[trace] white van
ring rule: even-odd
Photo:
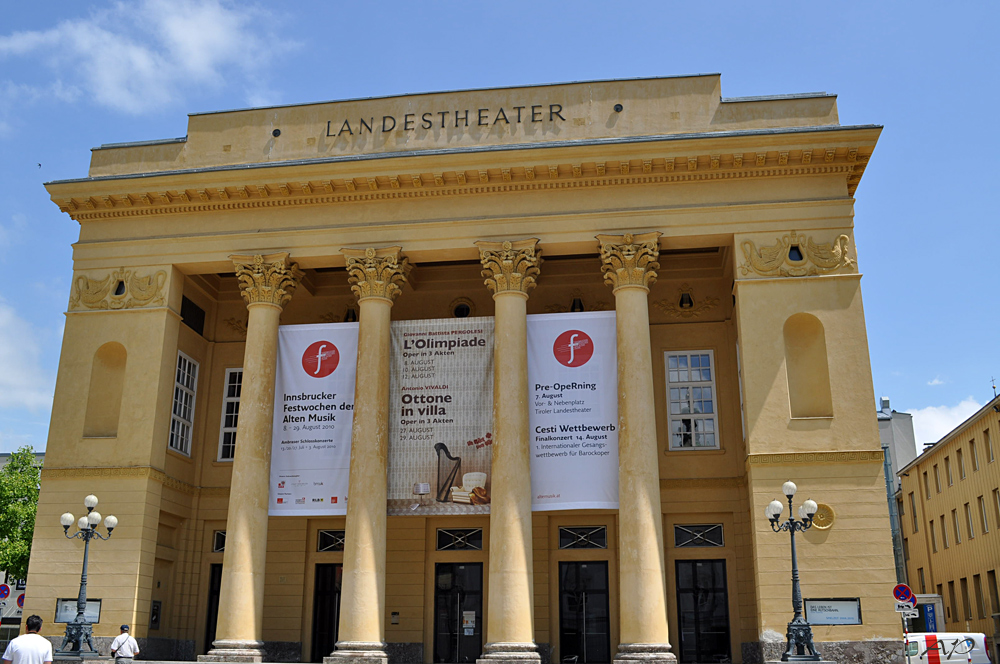
[[[954,633],[910,633],[905,636],[905,653],[907,664],[992,664],[992,658],[983,633],[972,633],[956,632]]]

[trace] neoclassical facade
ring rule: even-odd
[[[52,615],[57,599],[75,596],[80,553],[63,536],[57,517],[91,492],[120,520],[113,538],[91,552],[90,596],[102,602],[96,634],[107,638],[128,622],[150,657],[220,661],[438,662],[611,661],[756,662],[777,657],[791,610],[789,539],[772,532],[763,510],[789,478],[820,505],[815,527],[798,539],[803,594],[811,601],[854,599],[860,615],[813,629],[825,658],[847,661],[894,656],[901,631],[890,593],[895,580],[853,226],[854,195],[880,133],[878,125],[841,126],[833,94],[723,99],[718,74],[414,95],[191,115],[186,137],[95,148],[88,177],[46,184],[53,202],[80,225],[25,608],[42,616],[50,637],[62,632]],[[494,328],[492,498],[488,508],[465,514],[387,516],[392,321],[492,316]],[[617,337],[619,510],[532,511],[526,321],[531,314],[614,310]],[[347,516],[267,516],[279,326],[342,321],[359,323]]]

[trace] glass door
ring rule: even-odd
[[[434,663],[449,663],[474,662],[482,655],[482,587],[483,563],[436,563],[435,568],[435,580]]]
[[[338,637],[342,575],[342,564],[317,564],[315,578],[311,662],[321,662],[333,652]]]
[[[608,563],[604,561],[594,562],[559,562],[560,650],[563,664],[594,664],[611,662],[608,577]]]
[[[678,655],[681,663],[731,662],[730,643],[730,634],[725,560],[677,560],[676,565],[677,596],[680,645]]]

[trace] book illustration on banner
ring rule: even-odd
[[[489,505],[490,498],[486,486],[488,477],[486,472],[469,472],[461,475],[462,484],[456,484],[461,472],[461,456],[453,456],[444,443],[436,443],[434,449],[438,456],[437,479],[437,490],[436,501],[443,503],[448,502],[475,505]]]

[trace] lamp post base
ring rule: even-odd
[[[813,636],[810,624],[800,616],[796,616],[787,624],[786,643],[786,649],[780,659],[784,662],[818,662],[823,661],[813,644]]]
[[[100,653],[95,649],[93,644],[92,623],[75,620],[67,624],[62,644],[54,653],[54,657],[63,658],[94,659],[101,657]],[[90,650],[84,650],[85,643]]]

